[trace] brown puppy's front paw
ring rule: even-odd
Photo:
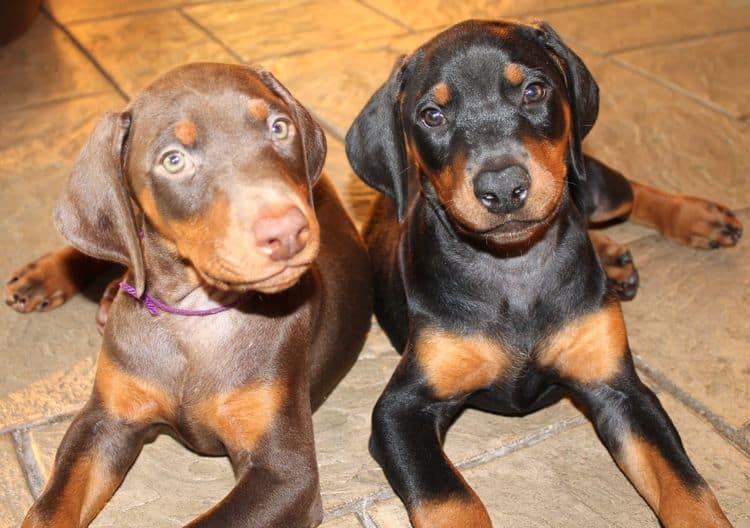
[[[25,313],[36,311],[48,311],[61,305],[75,293],[77,288],[74,280],[66,274],[66,268],[60,264],[57,253],[50,253],[14,271],[5,285],[5,303],[18,312]]]
[[[716,203],[692,197],[681,197],[675,213],[674,224],[667,234],[676,240],[690,247],[705,249],[716,249],[722,247],[730,247],[736,245],[742,234],[742,223],[730,209]]]

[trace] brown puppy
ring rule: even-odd
[[[370,321],[370,268],[361,240],[327,179],[319,180],[326,152],[324,133],[301,105],[268,72],[232,65],[192,64],[170,71],[139,94],[122,113],[104,115],[79,157],[56,211],[57,226],[71,243],[86,254],[126,265],[129,271],[122,291],[115,296],[98,363],[93,395],[64,436],[48,484],[25,518],[24,526],[88,526],[118,486],[147,438],[165,425],[197,453],[230,456],[238,482],[225,499],[188,526],[305,527],[318,525],[322,517],[311,415],[353,364],[363,343]],[[204,318],[185,314],[212,312]]]

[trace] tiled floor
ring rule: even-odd
[[[369,196],[348,168],[341,141],[352,118],[389,71],[397,54],[408,52],[443,26],[467,17],[522,16],[548,19],[585,59],[602,86],[601,119],[586,145],[589,151],[636,179],[671,191],[703,195],[734,208],[750,225],[750,3],[742,0],[516,0],[304,1],[237,0],[210,2],[202,0],[48,0],[30,33],[0,51],[0,276],[62,242],[50,222],[51,207],[76,154],[101,112],[122,107],[128,98],[164,69],[189,61],[260,61],[279,77],[327,128],[329,144],[328,169],[358,219]],[[630,225],[611,228],[611,235],[630,245],[643,280],[638,298],[624,307],[631,341],[642,376],[656,390],[681,432],[686,448],[713,488],[735,526],[750,528],[750,245],[746,239],[731,251],[703,252],[677,246],[644,229]],[[487,504],[497,527],[657,527],[654,516],[612,462],[588,423],[566,402],[533,415],[517,420],[468,411],[448,434],[446,449]],[[94,323],[97,289],[50,314],[23,315],[0,308],[0,526],[17,526],[47,475],[54,452],[72,415],[89,394],[99,338]],[[404,512],[366,449],[370,410],[397,360],[381,332],[374,329],[357,365],[314,418],[328,528],[408,526]],[[94,526],[178,527],[217,501],[233,484],[227,460],[198,457],[164,436],[144,449],[120,490],[95,521]]]

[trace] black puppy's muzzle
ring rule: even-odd
[[[528,197],[530,185],[530,177],[528,171],[520,165],[512,165],[499,170],[482,171],[473,179],[474,194],[482,205],[490,212],[494,214],[508,214],[523,207]]]

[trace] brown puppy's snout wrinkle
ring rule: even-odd
[[[490,212],[496,214],[510,213],[523,207],[529,194],[530,182],[530,176],[526,169],[519,165],[512,165],[499,170],[486,170],[479,173],[473,180],[474,194],[482,205]]]
[[[256,240],[256,246],[260,252],[275,261],[288,260],[304,249],[310,237],[310,231],[307,219],[301,210],[295,206],[290,206],[280,211],[269,211],[261,214],[253,225],[252,230]]]

